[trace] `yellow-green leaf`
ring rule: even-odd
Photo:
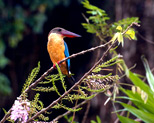
[[[117,26],[117,28],[116,29],[122,32],[122,27],[121,26]]]
[[[117,34],[116,32],[111,40],[113,44],[116,39],[117,39],[118,35],[118,31]]]
[[[133,29],[129,29],[126,33],[126,35],[128,35],[131,39],[135,40],[136,39],[135,35],[135,31]]]
[[[122,44],[123,47],[124,45],[123,37],[122,32],[121,34],[119,31],[118,35],[117,39],[118,37],[118,42]]]

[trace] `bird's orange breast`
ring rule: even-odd
[[[63,38],[61,35],[54,33],[53,33],[49,35],[48,40],[47,49],[50,56],[50,58],[53,63],[54,64],[55,64],[65,58],[65,56],[64,52],[65,48]],[[64,63],[61,63],[60,67],[63,74],[68,75],[67,65],[66,62],[62,62]]]

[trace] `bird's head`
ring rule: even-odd
[[[74,38],[77,37],[82,37],[79,35],[74,33],[59,27],[55,27],[57,28],[54,28],[50,31],[48,36],[50,36],[50,34],[54,33],[59,34],[64,37]]]

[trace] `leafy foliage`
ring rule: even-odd
[[[102,70],[103,71],[104,69],[108,69],[107,68],[112,66],[112,67],[118,63],[123,62],[120,60],[121,56],[119,55],[116,56],[105,62],[96,66],[93,70],[91,75],[89,75],[82,81],[85,83],[86,83],[88,88],[86,89],[87,88],[83,88],[91,92],[101,92],[112,87],[116,81],[117,82],[120,79],[118,75],[112,75],[112,73],[107,74],[109,75],[104,75],[100,74]]]
[[[101,120],[99,116],[96,116],[96,121],[92,120],[91,119],[91,123],[101,123]]]
[[[116,22],[115,22],[111,25],[111,29],[116,30],[117,26],[121,26],[123,29],[124,30],[133,22],[139,23],[140,22],[138,17],[131,17],[129,18],[125,18]]]
[[[64,116],[64,117],[67,121],[68,123],[73,122],[71,123],[79,123],[75,121],[72,122],[73,117],[74,116],[70,116],[70,117],[67,115]]]
[[[76,109],[70,108],[62,104],[57,103],[56,105],[51,108],[59,109],[62,108],[69,111],[74,112],[76,112],[82,109],[83,108],[74,108]]]
[[[100,36],[102,35],[106,37],[107,35],[108,37],[107,31],[108,33],[108,24],[105,22],[110,19],[104,10],[101,9],[95,6],[90,4],[88,0],[86,0],[82,2],[83,6],[88,9],[87,13],[92,15],[87,19],[86,18],[87,22],[88,23],[82,23],[83,27],[88,30],[87,31],[87,32],[92,33],[94,33],[101,38]]]
[[[147,61],[144,56],[142,56],[142,60],[146,71],[146,76],[149,84],[152,91],[154,92],[154,77],[151,71]]]
[[[123,30],[124,29],[120,26],[116,26],[118,27],[116,29],[120,31],[118,32],[116,32],[111,40],[113,43],[117,40],[118,40],[119,44],[121,43],[123,47],[124,45],[124,39],[123,38],[125,37],[129,39],[129,40],[133,40],[131,39],[136,40],[135,32],[134,29],[130,28],[124,35],[124,37],[122,32]]]
[[[39,98],[40,94],[38,93],[37,92],[33,100],[30,102],[31,104],[29,115],[29,117],[33,116],[35,114],[39,111],[43,109],[44,107],[44,106],[43,102],[39,100]],[[39,120],[40,119],[44,121],[48,121],[49,119],[50,118],[42,114],[40,114],[39,116]],[[44,113],[47,114],[49,114],[49,112]],[[36,120],[37,120],[37,119],[36,118]]]
[[[140,119],[144,122],[145,122],[149,123],[154,122],[154,112],[153,110],[154,106],[153,101],[154,103],[154,98],[153,96],[154,94],[152,90],[152,86],[149,86],[144,82],[134,73],[133,73],[126,68],[126,73],[128,78],[131,80],[134,85],[133,87],[132,85],[132,90],[126,89],[121,88],[121,91],[125,93],[128,97],[124,96],[120,97],[117,97],[121,99],[126,99],[132,101],[133,103],[133,105],[131,105],[121,102],[119,102],[127,111],[131,113],[135,116]],[[149,78],[148,81],[149,82],[151,83],[149,84],[153,84],[153,75],[152,75],[150,70],[146,70],[146,73],[147,77],[151,76],[150,80]],[[119,119],[121,122],[125,122],[131,120],[129,117],[125,117],[121,116],[118,115]],[[149,67],[145,58],[144,57],[143,61],[145,65],[145,69],[147,69]],[[136,106],[133,106],[134,105]]]
[[[22,92],[24,92],[35,79],[37,75],[40,70],[40,62],[38,62],[38,67],[34,68],[28,77],[28,78],[25,83],[23,87]]]
[[[118,55],[105,62],[99,65],[91,72],[96,73],[97,73],[101,71],[102,69],[103,71],[103,68],[112,66],[120,62],[121,62],[123,61],[119,59],[123,56]]]
[[[113,37],[115,32],[117,32],[118,26],[122,28],[121,30],[120,30],[122,33],[122,29],[125,30],[132,22],[136,22],[139,23],[139,18],[137,17],[126,18],[110,24],[107,23],[108,19],[109,21],[110,19],[105,11],[95,6],[90,4],[88,0],[86,0],[82,2],[83,5],[87,10],[88,8],[87,13],[91,15],[87,18],[85,16],[85,18],[87,22],[88,23],[82,23],[83,27],[87,30],[87,32],[91,33],[95,33],[100,39],[102,41],[105,43],[106,42],[106,38],[108,38],[109,36],[109,38]],[[123,37],[121,33],[115,33],[117,39],[118,36],[120,42],[123,42]],[[128,35],[130,31],[128,31],[127,33]],[[133,38],[133,39],[137,39],[135,38],[137,37]],[[132,32],[131,33],[132,35]]]

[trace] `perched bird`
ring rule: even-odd
[[[68,47],[65,41],[64,40],[65,37],[73,38],[76,37],[81,37],[81,36],[72,32],[71,32],[59,27],[57,27],[53,29],[49,32],[48,38],[47,49],[51,60],[54,66],[55,66],[56,63],[60,63],[58,62],[64,59],[64,58],[69,56],[69,52]],[[70,66],[70,59],[69,59],[65,61],[60,64],[60,68],[63,74],[69,77],[71,77]]]

